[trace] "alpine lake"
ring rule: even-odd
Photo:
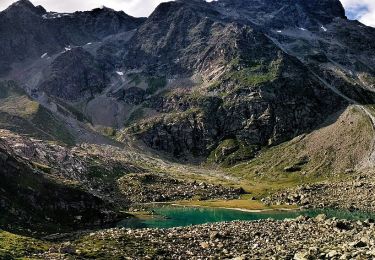
[[[362,212],[353,212],[344,210],[330,209],[293,210],[280,210],[258,211],[249,211],[232,209],[201,207],[185,206],[161,205],[149,207],[148,211],[152,213],[144,217],[126,219],[118,223],[118,227],[131,228],[170,228],[211,223],[235,221],[254,221],[266,219],[283,220],[296,218],[302,215],[311,217],[315,217],[320,214],[324,214],[329,218],[356,220],[375,219],[375,214],[373,214]]]

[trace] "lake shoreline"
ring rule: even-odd
[[[191,204],[193,205],[187,205],[175,203],[171,204],[169,204],[167,205],[182,207],[191,207],[202,208],[221,209],[232,210],[244,212],[255,213],[269,212],[276,211],[274,212],[281,211],[302,211],[302,209],[300,208],[284,208],[268,209],[264,209],[254,210],[242,208],[223,207],[207,206],[201,205],[195,204],[197,205]]]

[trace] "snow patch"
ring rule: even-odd
[[[44,19],[54,19],[61,18],[65,16],[72,16],[72,14],[68,13],[62,13],[50,12],[46,14],[45,14],[42,15],[43,20]]]
[[[85,45],[92,45],[92,43],[90,42]]]
[[[44,53],[41,57],[43,59],[47,57],[48,55],[48,53]]]
[[[327,32],[328,31],[327,28],[322,25],[321,28],[324,32]]]
[[[281,30],[277,30],[277,33],[282,33],[282,31]]]
[[[116,71],[116,72],[119,76],[123,76],[124,74],[124,73],[120,71]]]
[[[71,47],[65,47],[65,51],[70,51],[71,49]]]
[[[299,29],[303,31],[307,31],[305,28],[301,27]]]

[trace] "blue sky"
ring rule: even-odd
[[[159,4],[164,0],[30,0],[36,5],[43,5],[48,10],[62,12],[72,12],[78,10],[89,10],[103,5],[118,10],[123,10],[127,13],[134,16],[148,16],[155,8]],[[347,12],[347,16],[351,19],[357,19],[367,25],[375,27],[375,0],[341,0]],[[0,10],[4,9],[16,0],[0,0]]]

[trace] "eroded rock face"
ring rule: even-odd
[[[40,172],[32,167],[29,163],[9,152],[9,149],[3,141],[0,142],[0,174],[2,180],[0,186],[0,208],[2,213],[1,222],[2,228],[10,229],[19,228],[29,228],[31,224],[34,230],[41,228],[45,231],[49,230],[58,230],[62,228],[82,227],[86,226],[101,225],[115,221],[119,216],[112,210],[112,206],[104,202],[99,198],[87,193],[80,189],[48,178]]]
[[[46,73],[43,82],[40,86],[40,90],[41,90],[50,95],[68,100],[77,100],[83,97],[93,97],[95,93],[100,93],[105,87],[106,81],[105,72],[96,61],[94,57],[88,52],[80,48],[69,49],[66,49],[64,54],[60,55],[51,65],[51,66]]]

